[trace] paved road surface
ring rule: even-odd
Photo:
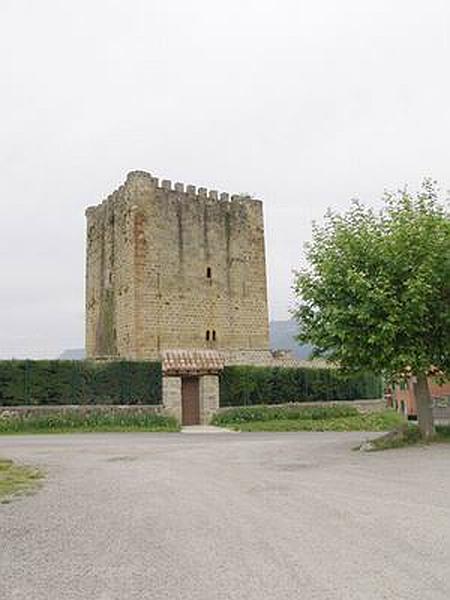
[[[370,454],[350,451],[363,434],[336,433],[287,433],[283,434],[121,434],[0,437],[0,455],[43,465],[49,473],[44,488],[37,494],[0,507],[0,598],[4,600],[316,600],[448,600],[450,596],[450,446]]]

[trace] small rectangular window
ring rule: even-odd
[[[209,279],[211,279],[212,275],[211,267],[207,267],[206,273],[206,277]]]
[[[210,339],[210,330],[207,330],[206,333],[206,341],[209,341]]]
[[[216,341],[216,332],[217,331],[213,330],[212,335],[212,340],[215,341]]]

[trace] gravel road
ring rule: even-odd
[[[35,494],[0,506],[0,598],[4,600],[329,600],[448,600],[450,596],[450,447],[445,445],[369,454],[350,451],[365,435],[357,433],[251,433],[245,434],[94,434],[55,436],[16,436],[0,438],[0,455],[44,467],[49,474],[43,488]]]

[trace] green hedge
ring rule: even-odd
[[[0,406],[35,405],[80,404],[160,404],[162,395],[162,374],[161,363],[136,362],[126,361],[103,363],[84,361],[0,361]]]
[[[349,377],[342,374],[338,369],[326,368],[295,368],[273,367],[239,366],[225,367],[220,379],[220,406],[240,406],[264,404],[279,404],[293,402],[332,401],[382,398],[382,378],[369,374]]]

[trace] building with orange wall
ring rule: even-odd
[[[388,394],[388,402],[395,408],[409,419],[415,419],[417,416],[413,387],[413,381],[411,379],[406,382],[392,386]],[[442,412],[447,414],[450,410],[450,382],[441,384],[435,380],[430,378],[429,382],[431,395],[433,403],[435,418],[440,418]],[[448,418],[448,416],[442,416],[442,418]]]

